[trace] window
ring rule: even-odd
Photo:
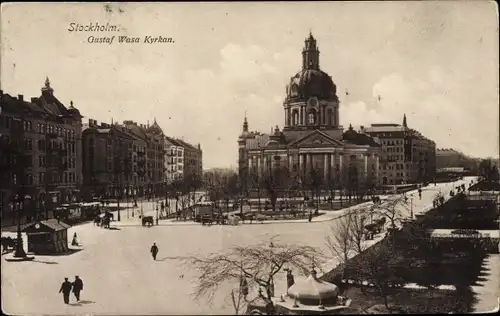
[[[310,125],[314,125],[316,122],[316,113],[314,111],[310,111],[312,112],[309,112],[308,117],[308,124]]]
[[[45,167],[45,158],[46,157],[42,156],[37,157],[39,158],[39,167]]]
[[[333,125],[333,111],[332,109],[328,109],[327,112],[327,125]]]
[[[299,114],[297,110],[294,110],[292,114],[292,125],[297,126],[295,125],[299,125]]]

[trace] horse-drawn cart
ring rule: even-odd
[[[142,226],[148,226],[150,227],[154,225],[154,221],[153,216],[144,216],[141,218],[142,222]]]

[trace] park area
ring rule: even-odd
[[[337,265],[338,259],[330,255],[331,250],[326,241],[334,226],[340,223],[340,217],[309,223],[305,220],[263,225],[258,224],[205,226],[193,224],[185,225],[167,220],[148,228],[135,224],[139,222],[138,217],[127,219],[126,210],[122,215],[122,222],[112,222],[111,229],[103,229],[88,223],[69,228],[68,236],[78,235],[79,242],[78,251],[52,256],[35,255],[35,260],[28,262],[6,262],[2,255],[2,299],[4,312],[11,314],[234,314],[230,294],[238,280],[225,282],[218,287],[211,302],[206,297],[194,299],[193,294],[199,284],[202,271],[196,270],[196,265],[187,263],[179,258],[193,256],[205,258],[227,252],[235,247],[250,250],[260,244],[292,249],[299,246],[316,248],[318,254],[323,254],[327,257],[320,270],[329,271]],[[65,305],[58,291],[64,277],[72,279],[79,274],[85,285],[80,302],[75,302],[73,296],[69,305]],[[455,184],[441,184],[424,189],[421,199],[415,198],[412,210],[416,213],[423,212],[432,201],[435,194],[440,191],[447,192]],[[275,296],[286,293],[286,274],[284,269],[290,266],[286,264],[274,275]],[[378,295],[365,298],[361,296],[355,298],[352,308],[357,309],[367,302],[381,302]],[[369,249],[383,238],[385,232],[381,232],[371,240],[364,241],[363,247]],[[159,246],[158,260],[153,260],[149,251],[153,242]],[[144,204],[144,213],[153,214],[156,210],[152,203]],[[303,270],[294,269],[297,279],[308,274]],[[446,296],[437,290],[432,299]],[[394,289],[404,291],[394,296],[404,298],[406,289]],[[352,210],[362,212],[367,208],[361,206]],[[401,209],[402,215],[408,216],[408,209]],[[442,301],[436,301],[435,305],[443,306]],[[346,291],[355,291],[355,287],[350,287]],[[328,217],[326,213],[317,218]],[[347,292],[348,296],[356,293]],[[373,290],[367,288],[366,293]]]
[[[465,193],[460,193],[423,215],[417,220],[389,233],[382,241],[363,251],[332,271],[323,276],[323,279],[341,285],[342,293],[357,302],[346,313],[367,313],[375,304],[379,312],[408,313],[464,313],[493,310],[497,304],[494,297],[498,297],[498,271],[492,271],[499,266],[491,263],[500,260],[498,245],[498,235],[493,227],[498,227],[498,210],[495,196],[491,199],[469,199]],[[448,233],[439,235],[433,233],[437,230]],[[479,302],[482,308],[478,310]]]

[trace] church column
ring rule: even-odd
[[[339,106],[338,103],[335,107],[334,114],[334,123],[336,127],[339,126]]]
[[[368,154],[366,153],[362,156],[364,156],[364,172],[365,180],[369,179],[368,178]]]
[[[300,173],[303,173],[304,163],[304,155],[300,153],[298,154],[299,158],[299,169]]]
[[[303,106],[300,107],[301,121],[301,125],[305,125],[305,107]]]
[[[257,159],[257,173],[260,177],[261,173],[262,175],[261,168],[262,170],[261,165],[261,156],[258,156]]]
[[[344,153],[340,153],[339,156],[339,183],[342,188],[343,183],[344,171],[344,167],[343,163],[344,157]]]
[[[375,157],[376,161],[375,165],[376,171],[376,180],[378,184],[379,178],[379,170],[380,168],[379,157],[380,159],[379,155],[376,154]]]
[[[248,159],[248,169],[251,170],[252,166],[252,157],[251,155]]]
[[[328,154],[324,154],[324,178],[327,182],[328,180],[328,163],[329,159],[328,158]]]

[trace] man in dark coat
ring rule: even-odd
[[[159,250],[157,246],[156,247],[156,243],[153,243],[152,247],[151,247],[150,251],[152,255],[154,260],[156,260],[156,257]]]
[[[63,292],[63,296],[64,302],[65,304],[69,304],[69,298],[72,287],[72,283],[68,281],[68,278],[65,278],[65,281],[63,282],[59,291],[59,293]]]
[[[73,292],[78,302],[79,300],[80,302],[80,293],[83,289],[83,281],[78,277],[80,276],[75,276],[75,280],[73,283]]]
[[[287,289],[288,289],[293,285],[294,285],[295,281],[294,283],[294,277],[291,270],[289,269],[287,269],[287,276],[286,274],[287,282]]]

